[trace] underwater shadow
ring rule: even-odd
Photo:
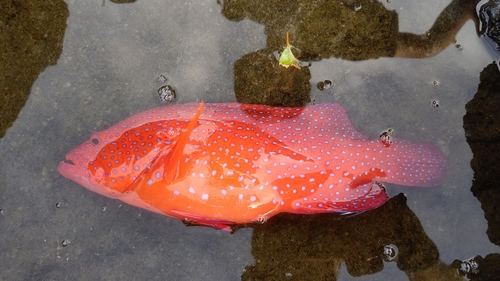
[[[441,13],[429,31],[422,34],[399,32],[397,11],[386,9],[383,4],[377,1],[363,0],[353,2],[345,1],[258,1],[227,0],[218,2],[222,7],[222,15],[232,21],[240,21],[246,19],[264,25],[267,39],[265,48],[245,55],[234,64],[234,88],[237,101],[244,103],[254,103],[276,106],[302,106],[310,102],[310,62],[332,57],[355,61],[386,57],[426,58],[434,56],[455,42],[455,36],[468,19],[478,20],[474,9],[478,0],[465,1],[461,0],[452,1]],[[293,55],[302,62],[299,67],[282,67],[280,53],[285,46],[290,48]],[[290,41],[285,40],[285,33],[290,33]]]
[[[347,217],[334,214],[303,215],[281,214],[271,218],[265,224],[253,226],[252,253],[256,261],[254,265],[247,266],[241,280],[336,280],[341,267],[344,262],[348,272],[351,276],[360,276],[372,274],[382,271],[386,262],[395,262],[400,270],[405,272],[410,280],[427,280],[439,276],[447,278],[442,280],[461,280],[455,267],[439,262],[439,253],[437,247],[426,234],[417,217],[407,206],[405,194],[399,194],[379,208],[353,216]]]
[[[0,58],[0,64],[2,68],[0,78],[0,139],[4,136],[8,128],[12,126],[29,96],[33,83],[44,69],[51,65],[55,65],[62,51],[63,37],[67,26],[66,21],[69,15],[68,5],[63,1],[17,1],[5,0],[0,11],[0,21],[2,25],[1,38],[2,54]]]

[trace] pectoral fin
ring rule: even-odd
[[[233,228],[230,226],[235,223],[230,221],[224,220],[216,220],[205,218],[204,217],[176,210],[171,210],[177,217],[181,219],[184,224],[188,226],[205,226],[214,228],[226,231],[233,233]]]

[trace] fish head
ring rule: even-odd
[[[66,154],[65,159],[59,163],[58,168],[59,173],[65,177],[70,179],[92,191],[112,198],[115,192],[109,187],[103,179],[105,177],[100,177],[96,174],[99,169],[102,173],[104,167],[99,167],[99,165],[93,165],[100,153],[105,142],[98,132],[90,137],[89,139]]]
[[[68,153],[65,160],[59,163],[58,169],[61,174],[94,192],[110,197],[115,198],[120,194],[129,191],[133,184],[141,178],[161,152],[168,153],[179,138],[180,132],[171,131],[160,121],[146,123],[140,126],[123,128],[125,126],[116,126],[100,132],[95,133],[86,141]]]

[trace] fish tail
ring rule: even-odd
[[[446,157],[442,151],[435,145],[431,143],[415,143],[408,141],[394,139],[390,145],[384,145],[381,151],[385,149],[387,158],[385,161],[386,178],[381,180],[386,182],[409,186],[434,186],[439,184],[444,177],[446,164]]]

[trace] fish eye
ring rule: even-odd
[[[97,138],[93,138],[91,141],[94,145],[98,145],[99,144],[99,140]]]

